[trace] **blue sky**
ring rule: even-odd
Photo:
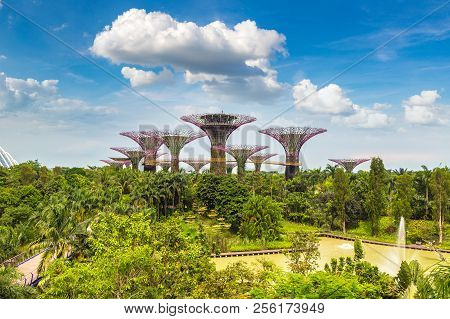
[[[381,156],[389,168],[448,165],[450,157],[450,91],[450,5],[442,1],[317,1],[311,2],[275,1],[24,1],[0,0],[0,87],[0,144],[19,161],[36,159],[49,166],[62,165],[79,166],[96,165],[100,159],[115,155],[110,146],[133,145],[116,133],[148,125],[171,128],[181,124],[149,102],[154,102],[175,117],[194,112],[222,111],[255,115],[259,121],[232,134],[230,144],[262,144],[270,146],[272,152],[284,153],[277,143],[255,132],[262,126],[314,126],[327,128],[328,132],[313,139],[304,145],[303,154],[309,167],[326,166],[327,158]],[[208,157],[208,140],[198,140],[185,149],[183,155],[191,157]],[[55,36],[91,61],[79,56],[49,35]],[[146,98],[138,96],[119,82],[125,82]],[[30,19],[48,32],[40,30]]]

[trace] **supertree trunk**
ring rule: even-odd
[[[298,173],[299,169],[299,158],[294,155],[296,154],[288,156],[287,155],[286,161],[285,174],[285,178],[288,179],[292,179]]]
[[[179,158],[177,153],[176,155],[172,154],[171,161],[171,171],[174,172],[178,172],[179,170]]]
[[[260,172],[261,170],[262,163],[254,163],[255,171],[256,172]]]
[[[218,149],[214,149],[212,146],[211,151],[211,160],[210,169],[213,174],[217,175],[221,175],[225,174],[226,170],[226,155],[224,150]]]

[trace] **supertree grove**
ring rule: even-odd
[[[105,160],[100,160],[103,162],[107,164],[112,167],[118,168],[122,168],[122,167],[127,164],[124,164],[127,162],[123,161],[117,161],[109,159]]]
[[[286,153],[286,166],[285,173],[286,179],[290,179],[294,177],[297,172],[299,168],[299,155],[301,148],[304,144],[308,140],[317,135],[323,133],[328,130],[320,128],[302,127],[286,127],[284,128],[270,128],[258,131],[261,133],[268,135],[275,139],[283,146]]]
[[[202,132],[196,132],[189,128],[178,128],[180,129],[171,130],[159,131],[155,133],[162,139],[164,143],[170,151],[171,155],[171,171],[175,172],[179,170],[179,156],[182,149],[185,145],[199,138],[206,136],[206,133]]]
[[[361,164],[370,160],[371,159],[364,158],[366,159],[328,159],[331,161],[341,166],[348,172],[352,172],[356,166],[357,166]]]
[[[245,165],[249,157],[254,154],[269,147],[265,146],[243,145],[237,146],[232,146],[220,147],[222,146],[215,147],[224,151],[234,157],[236,161],[238,169],[238,175],[242,176],[245,172]]]
[[[111,149],[121,153],[127,157],[131,162],[133,169],[137,170],[139,169],[139,165],[140,161],[146,156],[146,152],[139,148],[116,147],[111,147]]]
[[[217,113],[213,113],[209,114],[195,114],[181,117],[181,120],[194,124],[204,131],[209,137],[211,144],[211,172],[218,175],[226,173],[226,160],[224,147],[225,147],[227,140],[231,133],[241,126],[256,120],[254,117],[244,115]]]
[[[196,173],[199,173],[201,169],[205,166],[211,162],[209,160],[195,159],[183,159],[181,161],[193,167]]]
[[[268,153],[266,154],[255,154],[249,157],[249,160],[254,164],[255,168],[255,172],[260,172],[262,164],[268,159],[272,157],[278,155],[275,153]]]
[[[156,164],[157,152],[163,143],[163,141],[157,133],[156,135],[156,131],[150,130],[145,131],[137,131],[123,132],[119,135],[125,136],[131,139],[137,143],[142,149],[145,153],[144,167],[144,171],[148,171],[155,172],[156,170]]]

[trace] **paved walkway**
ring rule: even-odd
[[[35,281],[38,277],[38,273],[37,270],[40,262],[44,253],[45,252],[42,252],[28,259],[17,266],[18,272],[22,273],[23,277],[22,282],[29,285]]]

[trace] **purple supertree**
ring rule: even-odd
[[[146,156],[146,154],[142,149],[138,148],[117,147],[111,147],[111,149],[121,153],[127,157],[131,162],[133,169],[138,170],[140,161]]]
[[[270,128],[259,131],[260,133],[268,135],[272,137],[278,141],[283,146],[286,153],[286,166],[285,173],[286,179],[290,179],[294,177],[297,172],[299,168],[299,155],[301,148],[306,141],[319,134],[323,133],[328,130],[320,128],[302,127],[287,127],[285,128]]]
[[[355,167],[361,164],[370,160],[371,159],[328,159],[331,161],[341,166],[348,172],[352,172]]]
[[[268,159],[278,154],[274,153],[268,153],[266,154],[255,154],[249,157],[249,160],[254,164],[255,168],[255,172],[260,172],[262,164]]]
[[[211,114],[195,114],[181,117],[181,119],[197,126],[207,134],[211,143],[211,172],[218,175],[225,174],[226,170],[226,163],[225,152],[223,149],[215,147],[225,147],[227,140],[231,133],[241,126],[256,120],[254,117],[244,115],[217,113],[213,113]]]
[[[196,173],[199,173],[201,169],[205,166],[211,162],[209,160],[197,159],[184,159],[180,161],[183,162],[193,167]]]
[[[112,167],[117,168],[122,168],[125,164],[125,162],[123,161],[117,161],[109,159],[110,160],[100,160],[103,162],[107,164]]]
[[[241,145],[237,146],[228,146],[224,147],[220,146],[215,147],[222,150],[234,157],[236,161],[238,169],[238,175],[241,176],[245,173],[245,165],[249,157],[254,154],[260,151],[268,148],[268,146]]]
[[[179,156],[182,149],[185,145],[199,138],[206,136],[206,133],[202,132],[196,132],[189,128],[179,128],[174,130],[168,130],[156,132],[170,151],[171,155],[171,171],[175,172],[179,171]]]
[[[126,168],[127,166],[127,168],[131,166],[131,162],[128,158],[118,157],[111,157],[108,159],[114,160],[112,161],[123,162],[123,166],[124,164]]]
[[[139,144],[139,145],[145,153],[144,167],[144,171],[148,171],[155,172],[156,170],[156,164],[157,152],[163,143],[162,139],[159,136],[156,131],[151,130],[147,131],[137,131],[123,132],[119,134],[127,137],[134,141]]]

